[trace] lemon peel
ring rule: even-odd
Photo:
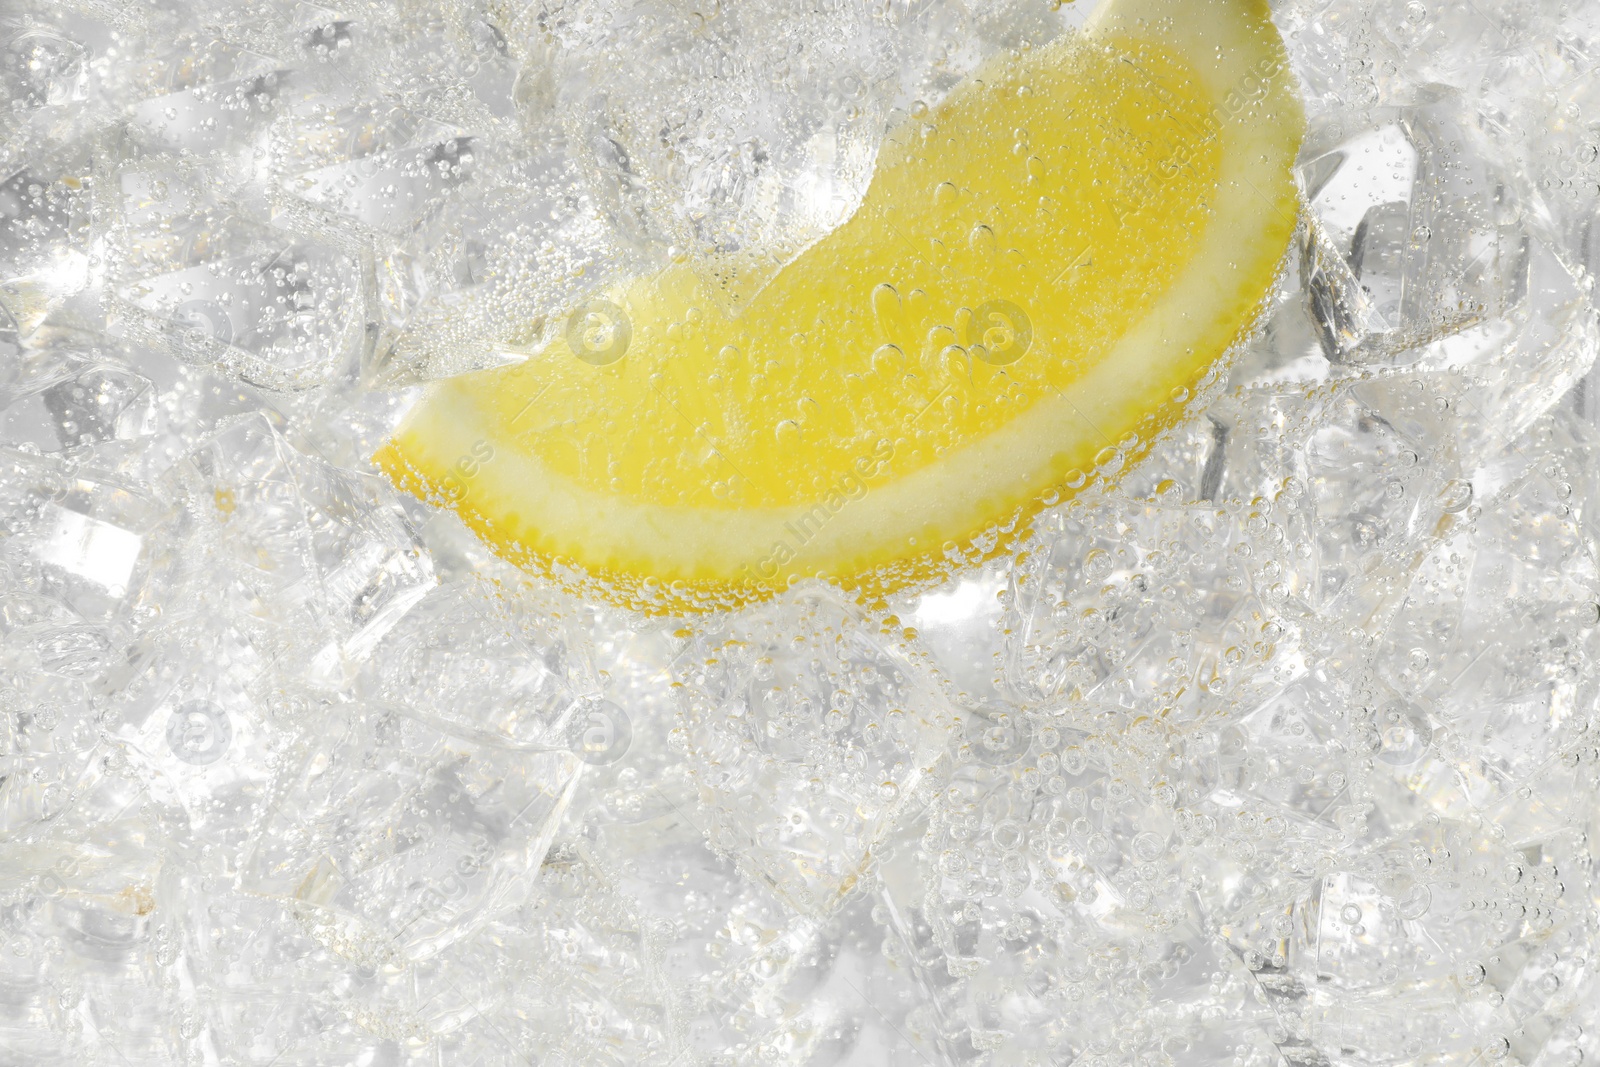
[[[435,385],[373,460],[402,488],[453,509],[505,559],[651,613],[707,610],[763,598],[802,577],[823,577],[871,595],[938,581],[959,561],[1001,550],[1040,508],[1140,455],[1254,320],[1293,233],[1298,208],[1291,169],[1305,125],[1281,41],[1261,0],[1106,0],[1080,34],[989,62],[931,109],[889,134],[863,201],[851,217],[768,278],[749,279],[734,311],[714,274],[684,263],[597,295],[567,316],[562,334],[523,362]]]

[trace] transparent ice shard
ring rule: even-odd
[[[554,963],[544,988],[567,991],[560,998],[545,992],[550,1011],[581,1009],[607,1020],[607,1030],[567,1039],[568,1055],[605,1059],[604,1034],[610,1032],[636,1058],[659,1046],[656,1056],[706,1058],[744,1039],[782,1046],[790,1022],[803,1048],[821,1035],[787,1010],[782,988],[812,971],[825,926],[796,910],[764,880],[747,878],[733,856],[714,848],[708,837],[716,824],[685,762],[674,751],[676,694],[663,684],[694,650],[671,626],[644,627],[601,613],[594,618],[597,664],[606,680],[605,698],[612,709],[625,709],[630,744],[610,751],[575,745],[588,766],[574,802],[573,835],[557,842],[542,883],[533,931],[564,951],[543,954]],[[588,961],[609,959],[626,978],[621,987],[592,979]],[[541,1047],[552,1038],[534,1034]]]
[[[1305,825],[1308,832],[1334,833],[1340,828],[1336,820],[1349,774],[1348,761],[1333,755],[1333,711],[1343,697],[1324,680],[1313,676],[1299,680],[1282,693],[1224,729],[1218,739],[1216,792],[1212,795],[1220,801],[1234,801],[1246,795]]]
[[[1526,783],[1531,786],[1559,752],[1576,742],[1575,710],[1587,701],[1589,684],[1578,666],[1598,637],[1592,604],[1600,598],[1600,575],[1582,547],[1583,536],[1569,509],[1575,493],[1560,455],[1546,452],[1505,486],[1496,488],[1488,471],[1473,474],[1474,491],[1483,484],[1484,497],[1454,519],[1438,545],[1423,559],[1393,626],[1394,651],[1379,662],[1389,682],[1428,706],[1448,731],[1454,759],[1469,794],[1480,804]]]
[[[920,643],[929,649],[938,671],[954,685],[958,693],[977,700],[999,701],[1009,694],[1001,668],[1006,640],[1004,632],[1005,607],[1009,600],[1006,569],[997,568],[974,574],[948,588],[909,599],[904,608],[890,607],[898,617],[903,617],[916,630]]]
[[[1426,943],[1419,940],[1400,916],[1398,903],[1373,883],[1343,872],[1324,877],[1307,906],[1308,914],[1301,920],[1307,924],[1306,965],[1318,983],[1328,983],[1345,990],[1359,990],[1391,982],[1402,971],[1413,971],[1426,960]]]
[[[1336,267],[1342,260],[1324,255],[1320,256],[1307,246],[1310,228],[1317,224],[1309,215],[1304,214],[1283,266],[1283,272],[1273,294],[1273,302],[1262,311],[1257,330],[1239,345],[1228,374],[1228,386],[1253,392],[1302,386],[1325,380],[1332,371],[1317,327],[1324,313],[1316,310],[1306,295],[1311,286],[1305,275],[1330,263]],[[1151,468],[1150,474],[1161,473],[1150,485],[1160,484],[1172,475],[1164,468]]]
[[[52,503],[45,508],[39,546],[35,554],[41,562],[103,589],[114,598],[125,595],[142,547],[142,539],[138,534],[107,521]]]
[[[8,59],[0,70],[0,103],[9,117],[0,134],[0,171],[9,172],[104,128],[106,117],[96,105],[100,102],[98,88],[105,71],[94,62],[106,46],[110,29],[104,12],[68,8],[35,0],[17,0],[0,17],[0,50]]]
[[[1422,446],[1404,435],[1381,414],[1360,403],[1358,391],[1331,397],[1320,413],[1322,422],[1306,444],[1307,486],[1315,514],[1318,571],[1317,602],[1333,602],[1386,552],[1409,542],[1419,531],[1418,524],[1432,521],[1430,506],[1441,473],[1437,465],[1422,463]]]
[[[723,253],[744,249],[786,257],[849,213],[870,178],[879,130],[922,101],[932,103],[991,49],[1016,47],[1029,36],[1050,34],[1075,19],[1013,3],[980,10],[950,3],[889,3],[872,10],[830,2],[801,13],[760,1],[731,11],[714,32],[704,33],[691,13],[653,4],[650,23],[619,23],[605,4],[581,4],[555,23],[525,17],[507,28],[508,40],[534,63],[547,49],[548,87],[525,108],[528,123],[556,120],[563,127],[586,171],[586,184],[603,212],[631,237],[700,252]],[[767,31],[780,16],[788,27],[782,35]],[[797,59],[792,45],[807,40],[807,56]]]
[[[22,973],[33,977],[24,996],[7,1003],[16,1012],[5,1018],[8,1048],[51,1048],[50,1036],[64,1038],[59,1044],[87,1057],[123,1055],[159,1063],[170,1047],[166,1022],[177,1010],[179,997],[156,980],[160,972],[156,915],[162,893],[158,822],[153,811],[129,811],[138,790],[114,771],[83,784],[74,800],[93,815],[72,823],[70,810],[48,824],[53,836],[8,837],[7,859],[14,902],[6,910],[11,947],[5,968],[8,991],[19,991]]]
[[[498,736],[515,743],[561,745],[580,724],[574,722],[600,690],[579,627],[561,622],[557,606],[528,586],[507,590],[482,579],[467,578],[443,588],[408,613],[377,646],[362,680],[377,699],[409,708],[412,713],[459,730]]]
[[[1032,552],[1025,571],[1018,575],[1007,670],[1010,681],[1029,707],[1084,720],[1137,707],[1150,698],[1193,714],[1251,692],[1264,661],[1293,647],[1294,635],[1263,601],[1276,605],[1304,584],[1304,564],[1287,540],[1297,521],[1293,509],[1262,500],[1243,514],[1203,503],[1186,504],[1169,498],[1132,502],[1116,497],[1080,511]],[[1163,543],[1202,546],[1191,552],[1163,552],[1152,547]]]
[[[84,100],[88,95],[89,72],[87,50],[83,44],[47,27],[14,25],[7,28],[6,52],[15,59],[7,64],[3,81],[6,102],[14,112],[59,107]]]
[[[218,435],[176,467],[168,478],[186,504],[187,536],[197,553],[188,563],[197,595],[226,607],[233,617],[279,632],[282,649],[315,685],[340,686],[371,653],[378,642],[435,585],[432,564],[388,492],[370,477],[344,471],[293,449],[264,418],[255,416]]]
[[[112,655],[116,630],[87,621],[53,598],[20,592],[0,594],[0,669],[5,680],[0,695],[5,724],[0,727],[0,761],[6,768],[0,787],[0,826],[9,840],[21,841],[67,809],[89,769],[99,738],[92,698],[92,681],[105,670]]]
[[[1324,356],[1340,360],[1372,335],[1385,333],[1390,327],[1375,306],[1371,291],[1362,285],[1354,270],[1320,220],[1313,216],[1304,220],[1300,234],[1301,284],[1307,294],[1308,312]]]
[[[151,56],[134,70],[127,86],[118,86],[132,96],[128,123],[134,135],[154,147],[188,153],[208,153],[245,139],[269,122],[290,73],[276,59],[203,34],[186,33]]]
[[[474,163],[473,139],[465,130],[386,104],[340,105],[314,98],[299,105],[280,126],[283,137],[275,152],[277,190],[297,220],[307,224],[400,236],[408,233],[442,205],[449,193],[473,179]]]
[[[1299,174],[1311,213],[1305,232],[1304,283],[1327,356],[1358,361],[1399,358],[1396,354],[1504,313],[1523,299],[1526,292],[1526,236],[1522,222],[1526,198],[1510,175],[1489,164],[1461,94],[1439,91],[1414,106],[1375,112],[1364,128],[1337,140],[1332,129],[1312,131]]]
[[[1165,871],[1186,870],[1189,830],[1167,806],[1177,793],[1145,793],[1120,772],[1108,738],[1050,727],[1037,731],[1020,773],[971,765],[957,772],[930,809],[922,851],[928,865],[901,872],[910,855],[884,868],[885,910],[897,943],[896,958],[911,966],[922,983],[941,1046],[958,1062],[984,1053],[1065,1057],[1094,1054],[1117,1045],[1120,1021],[1139,1017],[1148,1028],[1136,1039],[1153,1047],[1179,1040],[1198,1046],[1236,1041],[1262,1028],[1265,1021],[1230,1011],[1226,1020],[1210,1013],[1227,965],[1191,895],[1154,892]],[[1198,890],[1200,873],[1190,868],[1182,877]]]
[[[184,879],[178,904],[193,926],[184,925],[170,939],[172,960],[196,974],[196,986],[206,994],[196,1008],[207,1038],[226,1054],[289,1060],[295,1051],[317,1046],[322,1035],[337,1030],[346,1017],[340,1002],[375,978],[375,972],[337,957],[313,937],[287,903],[234,890],[205,891],[193,876]],[[193,936],[202,923],[210,936]]]
[[[183,167],[160,166],[123,171],[119,176],[120,220],[112,246],[113,323],[129,338],[167,348],[184,359],[256,385],[287,391],[318,386],[358,359],[364,337],[361,274],[357,258],[325,242],[295,236],[256,221],[219,195],[207,172]]]
[[[197,991],[190,1028],[222,1052],[249,1059],[301,1063],[384,1054],[385,1046],[427,1044],[456,1033],[504,996],[497,975],[507,962],[493,945],[464,943],[430,960],[412,963],[345,958],[319,941],[291,903],[234,890],[208,890],[189,878],[179,902],[196,921],[213,923],[209,937],[186,937],[183,930],[166,941],[173,964],[195,975]]]
[[[24,165],[0,166],[0,308],[14,323],[21,339],[30,335],[49,317],[91,284],[89,216],[89,160],[75,152],[62,158],[36,157]]]
[[[281,802],[244,868],[247,888],[293,902],[320,939],[342,954],[376,961],[424,959],[471,933],[524,898],[538,876],[545,852],[571,797],[581,764],[570,752],[523,749],[461,739],[411,718],[375,707],[351,705],[329,723],[326,746],[288,774]]]
[[[452,202],[453,209],[434,218],[374,262],[381,327],[367,371],[375,380],[395,386],[518,361],[564,327],[566,313],[599,286],[622,278],[643,264],[630,261],[618,238],[594,217],[594,201],[582,193],[573,164],[559,144],[546,146],[520,165],[525,177],[515,185],[479,183],[463,187]]]
[[[803,592],[732,618],[726,628],[705,635],[680,662],[687,677],[682,714],[690,761],[715,822],[707,829],[715,846],[739,849],[749,877],[765,881],[799,912],[825,917],[860,878],[874,848],[931,773],[955,720],[919,665],[895,645],[879,639],[856,610],[821,590]]]
[[[73,353],[42,360],[21,375],[19,380],[0,387],[0,440],[7,444],[26,444],[45,452],[77,449],[112,441],[130,441],[153,434],[157,427],[157,390],[152,382],[137,372],[114,361],[96,359],[94,353]]]
[[[547,856],[540,880],[526,907],[489,927],[489,937],[509,956],[527,961],[527,966],[506,972],[506,997],[486,1014],[492,1031],[537,1055],[565,1055],[595,1063],[627,1062],[652,1063],[671,1061],[674,1042],[669,1026],[678,1005],[660,956],[666,924],[652,921],[616,883],[615,873],[580,846],[558,842]],[[555,1021],[575,1014],[589,1022],[577,1031],[559,1026]]]
[[[303,739],[296,716],[318,706],[304,697],[303,688],[273,677],[272,646],[246,628],[214,619],[210,627],[197,624],[194,605],[179,589],[164,602],[166,609],[158,623],[145,627],[96,680],[94,697],[101,731],[139,777],[152,803],[159,804],[170,835],[167,846],[190,869],[237,871],[237,857],[247,850],[278,797],[276,787],[283,767],[302,757]],[[220,856],[230,857],[219,866],[211,861]]]
[[[9,535],[1,552],[23,589],[60,599],[86,618],[106,619],[129,612],[138,601],[156,560],[148,545],[151,533],[166,519],[162,506],[147,494],[112,477],[72,471],[52,459],[6,449],[0,456],[7,491],[0,499],[0,519]]]

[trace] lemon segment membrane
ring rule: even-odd
[[[600,294],[568,315],[563,333],[524,362],[439,383],[374,459],[404,489],[452,507],[500,554],[520,565],[595,583],[604,596],[650,610],[712,609],[762,597],[808,575],[882,591],[935,580],[986,531],[1016,528],[1045,498],[1068,494],[1111,457],[1136,452],[1179,417],[1193,387],[1251,324],[1296,226],[1292,168],[1304,121],[1266,5],[1250,0],[1107,0],[1082,33],[988,63],[935,107],[914,115],[889,134],[859,209],[731,309],[719,276],[686,263]]]

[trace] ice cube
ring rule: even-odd
[[[1581,534],[1567,507],[1575,492],[1558,457],[1547,452],[1507,485],[1497,488],[1486,474],[1473,475],[1474,496],[1483,484],[1482,502],[1470,505],[1473,521],[1453,520],[1444,537],[1422,561],[1391,628],[1391,650],[1378,662],[1392,683],[1429,704],[1451,732],[1458,761],[1471,762],[1481,800],[1528,782],[1565,747],[1575,743],[1573,715],[1582,682],[1576,666],[1598,638],[1592,604],[1600,598],[1600,574],[1580,550]]]
[[[66,353],[41,362],[14,385],[0,388],[0,439],[9,444],[27,444],[46,452],[83,448],[109,441],[125,441],[153,434],[157,427],[156,390],[152,382],[136,371],[113,362],[96,360],[93,354]]]
[[[51,459],[8,450],[1,458],[6,492],[0,499],[0,519],[11,533],[2,556],[15,568],[23,588],[59,598],[86,618],[103,619],[131,610],[158,560],[150,548],[151,533],[165,520],[161,505],[142,491],[111,478],[84,472],[75,474]]]
[[[400,236],[408,233],[441,207],[451,192],[473,179],[475,146],[468,132],[408,111],[383,104],[339,105],[314,99],[299,105],[281,129],[287,137],[277,148],[274,172],[280,194],[298,206],[296,217],[307,224]],[[306,129],[317,130],[316,136],[305,136]]]
[[[1319,569],[1316,601],[1328,604],[1352,585],[1378,554],[1410,541],[1432,517],[1430,506],[1443,474],[1437,465],[1422,462],[1423,448],[1398,431],[1386,418],[1360,402],[1358,391],[1332,396],[1320,412],[1322,423],[1308,441],[1306,455],[1309,492],[1315,512]]]
[[[582,701],[599,693],[585,642],[576,627],[563,625],[553,604],[536,589],[524,587],[509,592],[480,578],[468,578],[441,589],[409,613],[377,646],[362,681],[378,699],[410,709],[413,713],[462,730],[496,734],[516,743],[562,745],[571,730],[588,730],[587,710],[600,711]],[[601,745],[605,755],[625,740],[618,733]],[[627,721],[600,719],[601,727],[610,724],[626,732]]]
[[[23,111],[64,106],[87,98],[89,81],[88,52],[82,43],[44,27],[28,27],[12,33],[5,44],[5,52],[10,59],[4,68],[6,95],[14,110]]]
[[[187,534],[196,554],[191,564],[196,581],[208,587],[201,595],[219,594],[235,617],[278,628],[293,658],[318,684],[340,686],[370,654],[379,640],[435,586],[432,565],[389,492],[371,477],[340,470],[289,445],[266,419],[257,416],[219,434],[174,469],[168,480],[187,503]]]
[[[1287,537],[1302,521],[1291,507],[1274,508],[1259,498],[1253,507],[1236,509],[1168,500],[1127,501],[1119,494],[1078,511],[1030,554],[1026,570],[1019,575],[1007,667],[1008,679],[1029,708],[1090,720],[1113,709],[1136,707],[1151,696],[1188,715],[1253,689],[1272,657],[1292,648],[1295,631],[1273,610],[1306,585],[1306,561],[1296,555]],[[1191,551],[1161,552],[1159,544],[1202,546]]]
[[[89,161],[77,152],[60,159],[38,158],[17,169],[0,167],[0,303],[23,337],[33,333],[48,317],[91,284],[88,214]]]
[[[219,39],[187,32],[147,57],[120,88],[131,96],[129,124],[133,134],[153,147],[190,153],[209,153],[243,140],[269,121],[290,73],[271,56],[256,53]]]
[[[762,879],[804,915],[827,916],[861,876],[874,848],[921,786],[955,722],[953,716],[924,670],[904,649],[879,637],[863,614],[823,590],[806,590],[730,619],[727,626],[703,635],[680,663],[687,680],[682,713],[690,760],[715,820],[708,829],[717,847],[740,849],[749,877]]]
[[[125,171],[121,176],[123,222],[112,245],[112,326],[134,340],[168,348],[180,358],[271,389],[306,389],[322,383],[358,358],[363,335],[360,274],[353,256],[326,243],[292,236],[248,217],[217,198],[213,175],[203,170],[167,166]]]
[[[19,0],[8,8],[6,21],[0,28],[0,54],[6,57],[0,68],[0,100],[4,101],[10,119],[0,133],[0,171],[7,171],[24,161],[32,162],[105,126],[106,118],[101,112],[98,87],[106,71],[94,61],[104,54],[111,31],[105,12],[63,8],[36,0]]]
[[[0,823],[9,840],[21,841],[33,836],[70,808],[89,771],[99,737],[89,680],[103,671],[112,642],[105,629],[79,621],[59,603],[14,592],[0,598],[0,661],[10,681],[0,691],[0,710],[5,722],[0,728],[0,758],[7,770],[0,788]]]
[[[1345,134],[1340,122],[1312,132],[1299,174],[1313,216],[1307,224],[1303,282],[1329,359],[1403,359],[1399,354],[1508,311],[1526,294],[1526,236],[1521,225],[1524,197],[1515,181],[1492,162],[1463,95],[1440,90],[1414,106],[1375,111],[1364,129]]]
[[[284,796],[245,866],[248,888],[295,903],[329,947],[381,961],[424,959],[468,935],[524,899],[537,876],[546,850],[569,801],[582,763],[570,752],[530,750],[458,738],[412,718],[370,707],[350,706],[332,714],[325,727],[329,744],[287,775]]]
[[[527,177],[516,186],[481,187],[466,184],[455,196],[451,211],[434,219],[377,263],[378,301],[384,322],[367,371],[374,379],[394,386],[519,361],[560,330],[568,312],[596,288],[642,268],[594,218],[592,202],[574,192],[576,173],[570,161],[552,149],[529,162]]]
[[[98,586],[117,599],[125,596],[144,541],[138,534],[106,521],[51,503],[46,506],[42,515],[43,530],[35,554],[37,559]]]

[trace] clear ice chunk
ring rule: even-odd
[[[130,168],[119,175],[121,218],[114,235],[111,273],[114,325],[132,340],[163,347],[191,363],[211,367],[249,383],[279,390],[307,389],[322,384],[360,359],[364,335],[361,271],[356,257],[326,242],[284,232],[248,217],[216,195],[212,177],[202,168],[155,166],[140,170]]]
[[[119,89],[130,93],[129,127],[134,136],[155,148],[201,154],[228,147],[270,122],[279,95],[292,74],[274,59],[220,39],[189,33],[147,59]]]
[[[27,27],[12,31],[6,42],[6,52],[12,59],[5,67],[4,83],[6,100],[13,111],[31,111],[62,106],[87,99],[89,83],[88,53],[83,44],[46,27]]]
[[[89,771],[99,736],[94,720],[91,685],[110,662],[115,631],[85,620],[55,598],[19,592],[0,594],[0,665],[8,681],[0,693],[0,709],[5,715],[0,731],[0,756],[8,770],[0,785],[0,825],[9,840],[23,841],[68,808]]]
[[[93,353],[63,353],[60,357],[41,360],[12,383],[0,386],[0,442],[11,445],[26,445],[50,453],[109,442],[134,440],[155,433],[158,425],[157,390],[152,382],[136,371],[115,362],[98,360]]]
[[[1292,642],[1292,633],[1263,604],[1280,602],[1303,583],[1306,561],[1286,549],[1297,520],[1290,508],[1272,508],[1265,500],[1244,515],[1208,504],[1164,499],[1127,502],[1115,497],[1084,509],[1045,536],[1018,575],[1007,670],[1011,684],[1027,705],[1085,717],[1136,707],[1150,696],[1197,712],[1242,686],[1248,690],[1264,661]],[[1276,542],[1277,553],[1256,555],[1252,527]],[[1157,551],[1160,544],[1193,546],[1188,550]]]
[[[52,166],[49,158],[33,158],[27,166],[0,167],[0,307],[24,338],[91,284],[91,255],[89,217],[89,188],[92,182],[87,159],[77,154]]]
[[[682,715],[689,759],[714,820],[707,829],[715,846],[738,850],[750,876],[767,883],[801,913],[826,917],[860,878],[871,853],[923,785],[954,724],[954,716],[927,675],[896,643],[880,640],[867,617],[829,592],[806,590],[730,619],[726,627],[706,633],[680,661],[686,677]]]
[[[147,494],[112,477],[73,471],[51,459],[16,450],[0,450],[0,466],[6,491],[0,498],[0,525],[9,535],[0,551],[20,589],[58,598],[87,618],[106,619],[128,613],[141,598],[159,561],[150,546],[151,535],[166,519],[161,503]]]
[[[282,651],[314,685],[339,686],[349,679],[389,630],[436,585],[431,561],[387,488],[372,477],[341,470],[291,447],[264,416],[243,420],[215,437],[173,469],[168,477],[174,493],[185,503],[185,537],[195,553],[184,565],[197,595],[214,601],[233,616],[281,633]]]
[[[561,745],[572,730],[587,728],[580,720],[601,688],[578,628],[561,621],[558,607],[525,585],[509,590],[477,577],[451,583],[408,612],[376,648],[361,682],[378,699],[459,731],[497,736],[511,743]]]
[[[387,104],[339,105],[313,98],[299,105],[281,128],[286,137],[278,147],[276,172],[280,194],[298,206],[297,219],[305,224],[336,228],[342,225],[395,236],[406,235],[442,204],[447,195],[472,179],[474,166],[472,137],[460,129]]]
[[[1522,224],[1525,199],[1514,180],[1487,161],[1491,157],[1479,147],[1484,136],[1467,122],[1460,94],[1440,90],[1418,105],[1375,111],[1359,131],[1345,134],[1342,122],[1312,131],[1298,172],[1311,213],[1304,231],[1302,276],[1328,358],[1362,362],[1398,358],[1401,353],[1502,314],[1525,298],[1528,238]]]
[[[120,597],[126,594],[129,582],[141,551],[143,540],[140,535],[112,523],[52,502],[46,505],[41,516],[41,542],[35,552],[36,558],[43,563],[102,588],[111,596]]]
[[[571,752],[519,748],[459,738],[407,716],[364,705],[350,705],[337,714],[340,732],[327,731],[330,744],[287,773],[280,802],[244,866],[246,888],[293,903],[319,939],[341,954],[380,963],[428,958],[520,903],[530,891],[583,764]]]
[[[454,197],[452,210],[420,225],[415,233],[376,262],[375,271],[381,326],[368,369],[371,378],[389,385],[406,384],[518,361],[563,327],[564,313],[600,284],[620,279],[631,264],[618,239],[594,218],[593,201],[575,191],[576,169],[560,152],[550,150],[525,163],[526,177],[519,187],[464,185]]]

